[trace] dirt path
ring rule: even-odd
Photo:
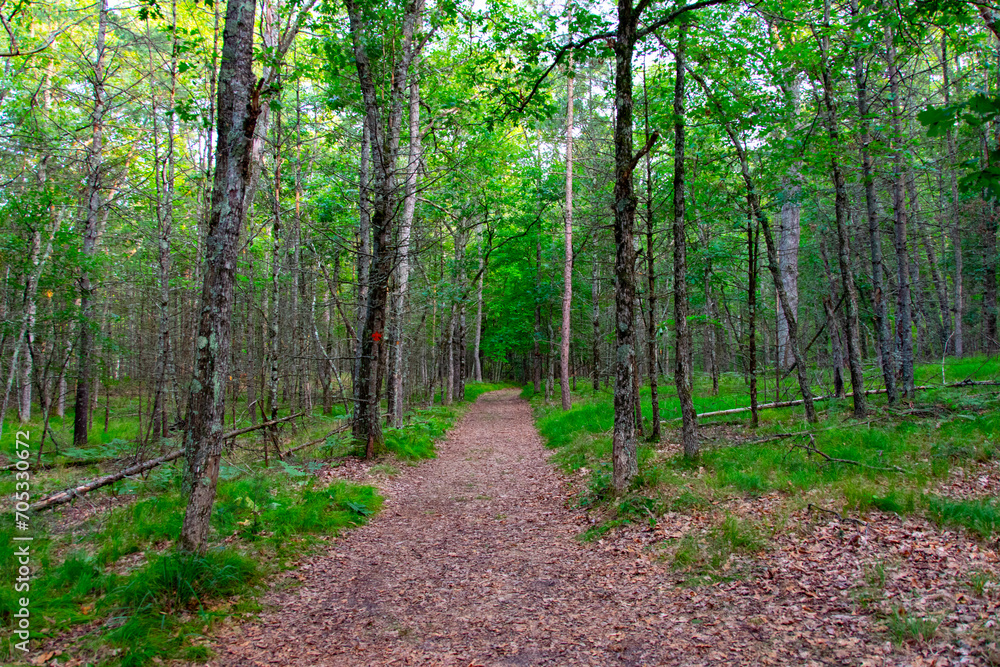
[[[232,629],[216,648],[218,665],[552,665],[851,664],[896,665],[917,663],[868,630],[869,619],[853,615],[846,582],[831,599],[817,599],[798,573],[764,571],[761,579],[737,581],[697,589],[677,587],[677,575],[639,548],[582,545],[573,538],[583,529],[580,513],[568,508],[565,480],[546,462],[548,454],[534,429],[528,404],[509,390],[483,395],[439,447],[439,458],[404,472],[391,487],[383,511],[370,524],[338,540],[327,554],[300,568],[300,587],[270,594],[260,622]]]

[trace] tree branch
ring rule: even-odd
[[[630,163],[629,170],[630,171],[634,170],[638,163],[652,148],[660,136],[658,130],[652,133],[648,138],[644,146],[633,158]]]

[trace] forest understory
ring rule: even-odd
[[[95,491],[38,518],[46,565],[35,585],[43,591],[41,614],[46,623],[29,664],[87,665],[201,663],[224,665],[529,664],[750,664],[997,665],[1000,598],[1000,399],[991,386],[928,390],[900,410],[878,406],[866,420],[853,420],[844,400],[827,403],[816,426],[805,424],[801,407],[762,410],[760,427],[749,430],[747,412],[703,419],[701,457],[692,465],[681,454],[676,398],[663,397],[663,442],[641,445],[639,474],[629,493],[617,497],[610,489],[611,392],[580,387],[568,412],[529,387],[509,389],[487,393],[470,407],[422,409],[390,440],[391,458],[366,462],[335,436],[262,467],[234,449],[222,474],[212,545],[201,563],[171,550],[183,516],[176,474],[169,467]],[[699,412],[730,408],[739,402],[739,377],[724,377],[717,397],[699,377]],[[40,476],[51,491],[98,470],[71,466],[64,451]],[[973,372],[980,382],[1000,377],[995,359],[948,364],[947,380]],[[312,416],[309,426],[284,433],[283,450],[308,441],[332,423]],[[470,400],[498,386],[469,384]],[[920,378],[940,377],[940,366],[924,366]],[[371,522],[337,538],[343,529]]]

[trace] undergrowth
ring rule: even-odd
[[[700,456],[694,461],[685,460],[679,451],[678,408],[672,385],[660,386],[661,444],[640,440],[638,449],[639,469],[628,492],[617,498],[611,488],[611,434],[615,420],[611,388],[593,389],[588,386],[574,393],[571,411],[561,411],[558,387],[550,404],[528,386],[521,393],[533,403],[538,429],[548,447],[554,449],[553,460],[564,472],[585,476],[576,503],[594,512],[594,522],[580,537],[585,540],[599,539],[619,526],[649,522],[664,513],[704,514],[728,499],[751,498],[777,492],[787,498],[819,498],[836,509],[862,513],[875,511],[922,515],[940,525],[960,526],[985,539],[1000,532],[1000,503],[994,499],[966,500],[940,497],[930,490],[937,481],[947,479],[953,468],[983,463],[1000,457],[1000,409],[995,393],[972,388],[920,391],[906,410],[888,410],[882,396],[872,396],[873,416],[862,423],[852,420],[850,400],[819,402],[820,424],[807,425],[801,407],[761,411],[756,434],[749,427],[749,412],[699,420],[703,437]],[[700,574],[723,567],[731,554],[739,552],[732,541],[735,516],[717,517],[715,529],[706,534],[690,533],[671,546],[674,564],[684,570]],[[745,406],[747,393],[741,376],[724,373],[718,395],[712,395],[708,377],[696,376],[695,403],[698,413]],[[978,359],[949,360],[944,372],[949,383],[969,377],[994,377],[999,364]],[[651,404],[648,386],[640,391],[645,433],[651,432]],[[941,366],[932,364],[917,369],[923,382],[940,382]],[[779,437],[756,443],[771,436],[809,430],[815,434],[812,441],[804,437]],[[762,542],[753,541],[752,551],[767,544],[764,537]]]
[[[82,624],[92,625],[73,646],[87,662],[103,665],[145,665],[168,658],[200,663],[212,657],[207,636],[217,621],[235,615],[252,614],[259,610],[258,597],[276,573],[288,568],[318,544],[368,520],[380,508],[382,500],[374,487],[344,482],[321,485],[313,473],[341,457],[357,454],[347,432],[328,437],[311,455],[302,452],[285,460],[273,459],[271,467],[235,462],[228,455],[221,466],[208,550],[200,555],[177,552],[173,547],[181,531],[186,499],[181,489],[182,463],[158,467],[145,478],[123,480],[103,490],[109,495],[135,495],[139,498],[67,528],[53,513],[33,518],[31,592],[14,592],[13,517],[0,514],[0,621],[9,628],[18,596],[31,595],[32,645]],[[415,409],[407,414],[404,428],[385,430],[390,460],[376,465],[376,472],[398,474],[391,458],[408,463],[435,456],[435,443],[452,426],[464,407],[483,393],[504,387],[485,383],[468,383],[464,402],[452,406]],[[130,425],[112,425],[106,437],[97,430],[88,448],[68,448],[42,459],[58,465],[32,481],[40,495],[67,486],[72,480],[94,475],[98,468],[64,468],[59,465],[70,460],[98,460],[130,453],[135,445],[117,436],[129,436]],[[318,415],[296,435],[298,440],[315,441],[334,426],[340,412],[328,417]],[[0,656],[13,660],[21,658],[9,635],[0,637]],[[8,475],[0,479],[0,492],[13,492],[13,479]]]

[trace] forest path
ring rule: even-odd
[[[263,665],[567,665],[830,664],[836,647],[838,662],[859,663],[858,658],[881,652],[878,644],[867,646],[857,622],[817,618],[815,613],[799,611],[777,631],[779,605],[787,604],[788,596],[765,593],[749,581],[697,589],[677,587],[677,575],[642,552],[580,544],[575,538],[583,526],[579,512],[568,509],[566,480],[547,461],[548,453],[534,427],[530,407],[513,389],[482,395],[439,446],[437,458],[403,472],[388,489],[383,511],[368,524],[335,541],[328,552],[303,565],[297,574],[303,585],[269,594],[260,621],[230,629],[218,642],[214,664],[232,666]]]

